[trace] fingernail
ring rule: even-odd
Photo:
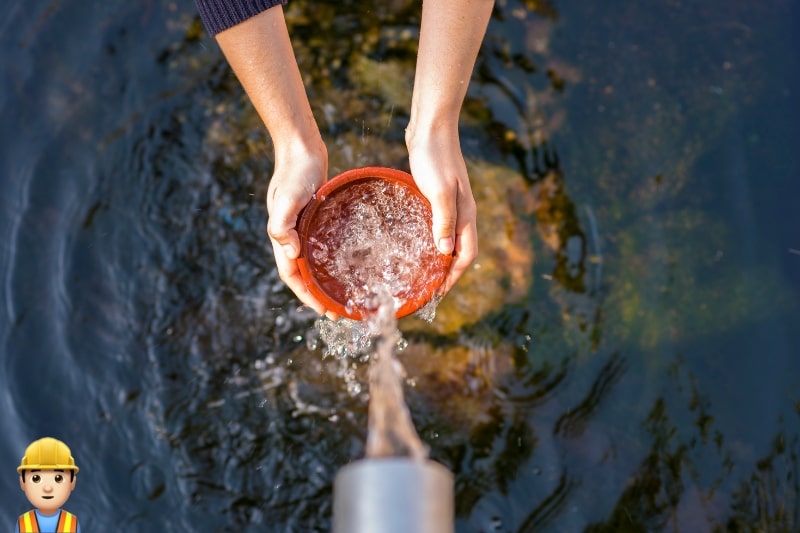
[[[441,238],[438,242],[437,247],[440,253],[445,254],[451,254],[453,250],[454,244],[453,240],[450,236],[445,238]]]
[[[296,253],[294,248],[292,245],[288,244],[283,244],[282,247],[284,253],[288,258],[293,259],[296,257]]]

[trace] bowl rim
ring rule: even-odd
[[[347,310],[345,304],[331,297],[319,284],[307,257],[307,232],[317,210],[322,202],[331,194],[343,187],[357,181],[378,178],[401,183],[424,201],[430,209],[430,202],[422,195],[411,174],[400,170],[387,167],[369,166],[347,170],[330,179],[321,186],[298,216],[296,227],[300,241],[300,251],[297,261],[299,272],[308,291],[329,310],[340,316],[358,320],[364,319],[365,315],[358,309]],[[436,287],[429,286],[419,292],[418,296],[407,300],[396,311],[397,318],[409,315],[427,304],[436,294],[447,277],[446,272],[441,281]],[[439,254],[439,260],[447,271],[452,261],[452,255]]]

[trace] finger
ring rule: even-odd
[[[284,246],[277,241],[271,238],[276,264],[280,278],[297,297],[303,304],[311,308],[320,315],[325,315],[328,311],[325,306],[314,297],[307,287],[300,273],[296,258],[290,258],[284,251]]]
[[[440,192],[430,199],[431,203],[432,217],[432,229],[434,242],[439,252],[445,255],[451,255],[455,248],[456,225],[457,221],[456,199],[454,195]]]
[[[299,237],[295,229],[291,229],[279,239],[273,236],[276,232],[270,233],[270,239],[273,245],[274,254],[279,276],[284,282],[295,294],[302,303],[314,309],[318,314],[327,316],[330,320],[338,320],[339,316],[325,307],[309,290],[300,272],[297,260],[300,248]]]
[[[477,219],[477,207],[470,189],[459,193],[458,214],[458,225],[456,231],[456,240],[453,258],[445,285],[445,291],[449,291],[472,263],[477,256],[478,252]]]
[[[293,202],[287,203],[273,206],[268,221],[267,228],[270,239],[281,247],[285,256],[289,259],[295,259],[299,256],[300,246],[299,237],[295,228],[297,221],[297,215],[303,207],[298,206]]]
[[[469,267],[477,256],[478,250],[477,228],[473,221],[463,226],[457,235],[455,244],[454,255],[443,288],[443,294],[449,292]]]
[[[282,253],[288,260],[295,260],[299,257],[300,247],[299,235],[293,226],[289,228],[282,227],[277,223],[274,225],[268,222],[268,234],[277,254],[277,247],[280,247]]]

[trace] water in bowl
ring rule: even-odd
[[[430,207],[419,196],[412,194],[406,186],[394,182],[374,179],[357,181],[347,186],[347,194],[331,195],[322,202],[316,214],[317,219],[308,236],[310,260],[314,263],[318,282],[324,291],[338,301],[344,303],[349,312],[356,309],[362,314],[375,313],[379,306],[376,288],[381,286],[391,298],[397,310],[410,300],[430,301],[433,294],[418,294],[440,285],[446,272],[432,267],[442,261],[432,239]],[[434,282],[429,281],[428,276],[438,276]]]

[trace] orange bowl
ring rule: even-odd
[[[301,275],[310,292],[327,308],[341,316],[361,320],[377,310],[377,294],[383,290],[392,296],[398,318],[415,312],[433,299],[446,277],[453,256],[439,253],[434,244],[432,234],[432,217],[430,204],[420,192],[410,174],[386,167],[364,167],[347,171],[326,182],[316,193],[300,214],[297,225],[301,248],[298,264]]]

